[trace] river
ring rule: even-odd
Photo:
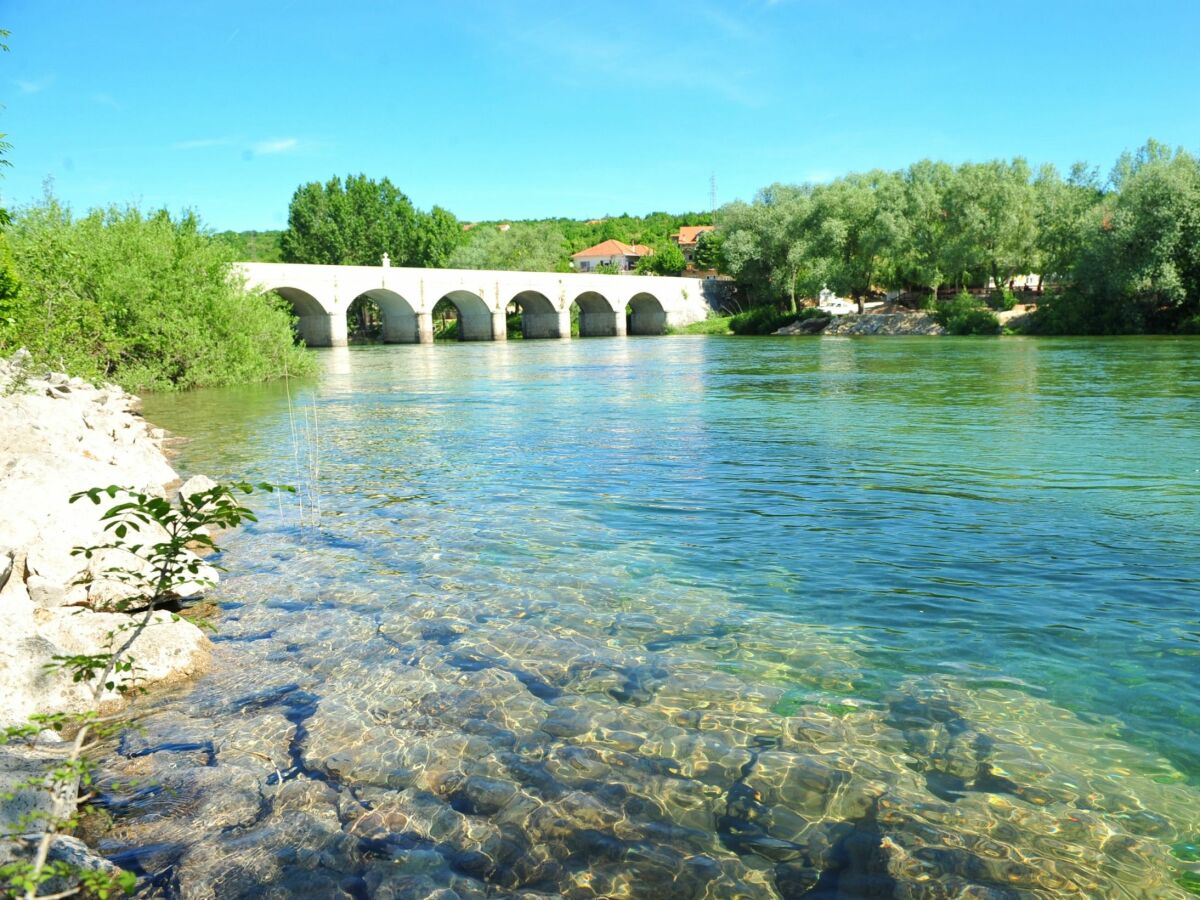
[[[105,786],[113,821],[100,846],[170,896],[1157,897],[1200,893],[1200,339],[754,339],[683,337],[372,347],[320,351],[317,379],[145,399],[147,419],[187,438],[175,466],[183,472],[295,484],[295,496],[255,495],[260,522],[226,539],[213,672],[194,685],[149,699],[104,762],[109,779],[138,779],[144,787]]]

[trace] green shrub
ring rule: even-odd
[[[677,245],[668,241],[657,246],[653,254],[641,257],[636,266],[636,274],[649,274],[667,276],[677,276],[687,268],[687,261]]]
[[[976,309],[951,318],[946,327],[951,334],[960,335],[992,335],[999,334],[1001,330],[1001,325],[995,314],[986,309]]]
[[[753,308],[735,315],[730,319],[729,328],[734,334],[743,335],[765,335],[770,334],[797,320],[797,314],[781,312],[774,306],[767,305]]]
[[[1131,305],[1114,305],[1107,308],[1099,308],[1093,297],[1075,288],[1071,287],[1058,293],[1044,295],[1028,326],[1029,333],[1045,335],[1071,335],[1131,333],[1145,331],[1144,322],[1135,316],[1136,308]]]
[[[1008,311],[1013,309],[1018,303],[1018,299],[1014,293],[1006,287],[1000,290],[992,292],[987,299],[987,303],[990,308],[1000,311]]]
[[[1179,328],[1180,333],[1187,334],[1200,334],[1200,314],[1196,314],[1181,321]]]
[[[807,307],[800,310],[795,319],[797,321],[806,321],[811,319],[832,318],[830,313],[815,307]]]
[[[997,335],[1001,329],[999,321],[993,313],[980,305],[976,298],[966,291],[962,291],[951,299],[939,302],[934,313],[934,319],[952,334],[959,335]]]
[[[97,210],[77,219],[51,196],[40,204],[17,212],[7,234],[14,266],[21,283],[20,303],[10,308],[11,325],[0,331],[0,351],[26,346],[39,364],[93,380],[112,380],[130,390],[165,390],[266,380],[286,374],[304,374],[313,371],[316,362],[294,344],[291,310],[281,298],[252,294],[230,278],[230,245],[203,231],[197,219],[189,214],[173,220],[165,210],[146,215],[134,207]]]

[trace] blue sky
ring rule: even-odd
[[[0,27],[12,32],[0,61],[0,127],[13,145],[0,187],[3,202],[15,205],[38,197],[45,177],[76,210],[114,202],[195,209],[213,228],[270,228],[285,225],[288,201],[298,184],[350,172],[389,177],[420,206],[443,205],[465,220],[707,209],[710,175],[715,173],[719,203],[750,196],[769,182],[817,180],[872,167],[897,168],[925,156],[957,161],[1019,155],[1064,166],[1083,158],[1107,171],[1117,154],[1150,138],[1200,151],[1200,1],[1076,2],[873,0],[694,0],[671,3],[474,2],[470,0],[413,3],[226,0],[180,3],[161,0],[3,0]]]

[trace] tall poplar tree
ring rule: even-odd
[[[461,230],[452,214],[436,206],[428,215],[417,210],[406,195],[386,178],[376,181],[361,174],[342,180],[336,176],[325,183],[313,182],[300,186],[296,191],[289,206],[288,228],[281,237],[282,258],[286,262],[350,265],[379,265],[385,252],[394,266],[444,266],[458,239]]]

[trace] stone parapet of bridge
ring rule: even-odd
[[[433,308],[446,298],[457,310],[460,340],[506,340],[508,310],[514,303],[521,313],[523,335],[527,338],[570,338],[572,305],[578,306],[580,336],[622,336],[628,334],[657,334],[704,319],[708,311],[700,280],[680,277],[360,266],[258,263],[236,263],[235,271],[252,291],[274,291],[289,302],[299,320],[299,334],[308,346],[337,346],[347,344],[347,311],[356,298],[367,297],[379,307],[385,342],[424,343],[433,341]]]

